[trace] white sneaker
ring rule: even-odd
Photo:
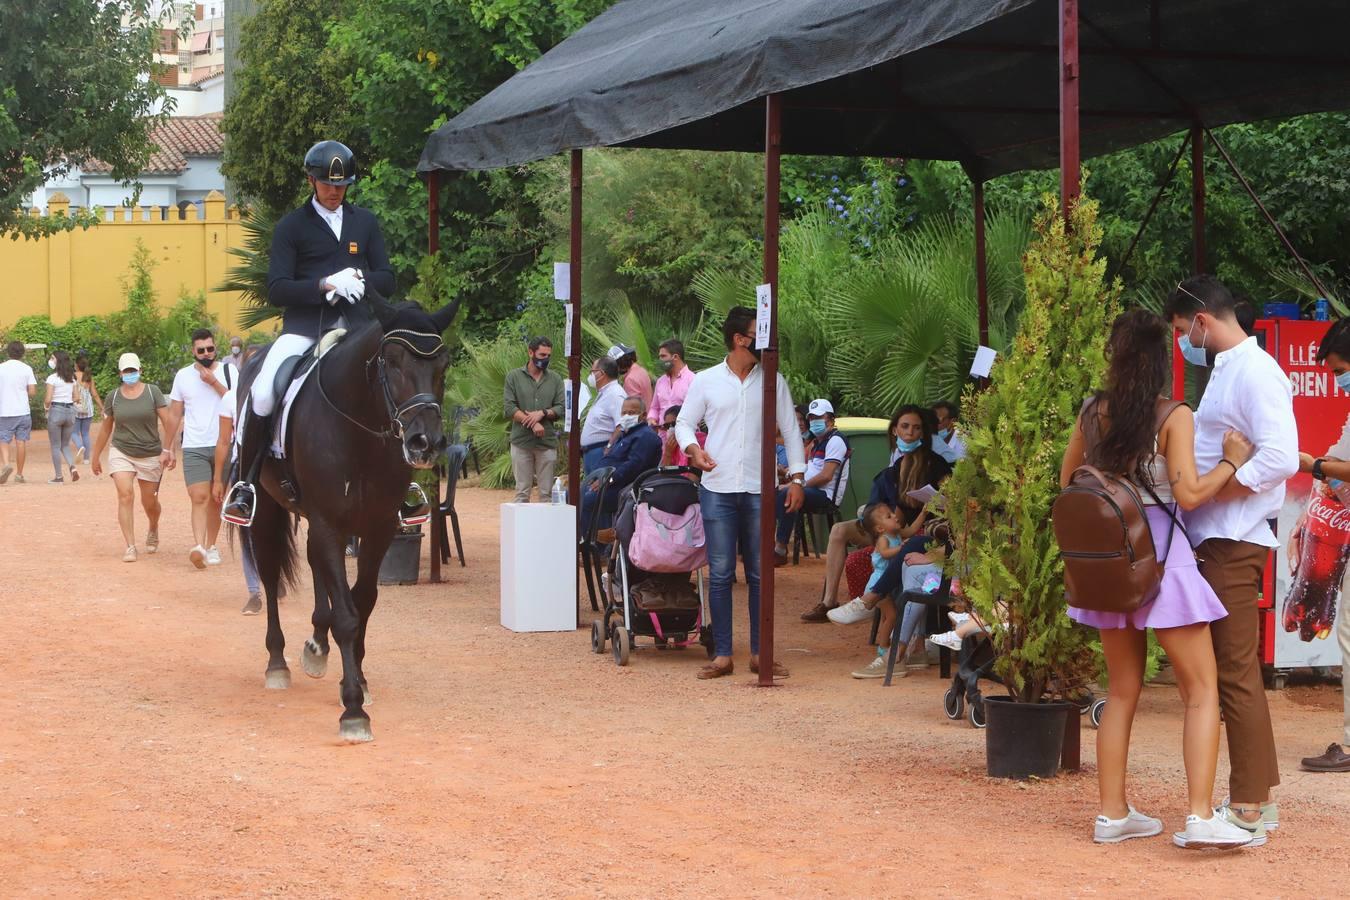
[[[1270,802],[1261,804],[1261,808],[1262,820],[1268,833],[1273,832],[1279,828],[1279,815],[1278,804],[1275,800]],[[1225,797],[1220,808],[1226,808],[1230,806],[1231,801],[1231,797]]]
[[[962,644],[962,637],[958,636],[955,631],[950,631],[941,634],[930,636],[928,642],[940,647],[945,647],[954,651],[959,651]]]
[[[206,550],[199,545],[195,545],[189,552],[189,560],[197,569],[204,569],[206,566]]]
[[[1126,817],[1119,819],[1110,819],[1103,815],[1097,815],[1094,826],[1094,843],[1118,843],[1132,838],[1149,837],[1161,833],[1162,825],[1160,820],[1138,812],[1131,806]]]
[[[970,614],[951,611],[949,611],[947,615],[953,627],[954,628],[966,621],[970,620]]]
[[[205,549],[205,559],[206,565],[213,566],[217,566],[222,564],[222,558],[218,549],[214,546]]]
[[[1257,846],[1254,832],[1234,824],[1222,811],[1217,811],[1210,819],[1202,819],[1194,814],[1188,815],[1184,832],[1173,833],[1173,841],[1176,846],[1187,849],[1231,849],[1250,845]],[[1261,843],[1265,842],[1265,835],[1261,834]]]
[[[827,617],[834,623],[844,625],[854,624],[864,621],[872,615],[872,611],[865,606],[861,597],[857,597],[844,604],[827,611]]]
[[[85,448],[79,446],[76,450],[74,458],[75,465],[82,465],[85,460]]]
[[[884,678],[887,666],[887,656],[878,655],[874,657],[871,663],[864,667],[851,673],[853,678],[858,679],[865,679]]]

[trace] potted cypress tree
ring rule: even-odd
[[[994,777],[1053,777],[1058,770],[1065,725],[1073,706],[1064,699],[1076,695],[1096,676],[1090,632],[1067,619],[1062,563],[1050,520],[1051,507],[1059,491],[1059,467],[1080,406],[1104,375],[1104,339],[1118,310],[1119,284],[1104,284],[1105,261],[1096,257],[1101,238],[1096,203],[1084,197],[1076,203],[1067,229],[1054,196],[1047,195],[1023,261],[1026,289],[1025,309],[1008,357],[996,363],[988,390],[967,393],[963,418],[968,453],[943,490],[957,548],[953,562],[962,574],[964,589],[991,629],[998,673],[1009,693],[986,705],[988,773]]]

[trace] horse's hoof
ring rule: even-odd
[[[265,681],[265,687],[270,690],[283,690],[288,689],[291,685],[291,674],[289,668],[270,669],[266,672]]]
[[[359,743],[373,741],[373,736],[368,719],[342,719],[340,723],[340,738],[347,743]]]
[[[312,678],[323,678],[326,672],[328,658],[326,652],[321,652],[321,648],[311,638],[304,642],[301,658],[302,666],[306,675]]]

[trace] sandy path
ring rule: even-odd
[[[917,674],[889,689],[846,677],[864,653],[865,630],[798,624],[819,586],[820,561],[781,571],[780,653],[793,675],[775,691],[750,687],[743,618],[736,624],[743,675],[708,684],[693,679],[703,654],[640,652],[627,670],[589,652],[588,632],[519,636],[497,626],[496,493],[463,488],[460,503],[469,567],[448,566],[446,584],[384,589],[374,616],[367,662],[375,743],[358,747],[337,742],[337,659],[323,682],[305,679],[295,659],[308,624],[307,588],[282,605],[295,684],[289,692],[264,692],[263,619],[238,615],[244,596],[237,560],[201,573],[187,565],[186,495],[176,471],[164,483],[163,551],[131,565],[122,564],[110,481],[0,486],[0,562],[11,630],[0,703],[13,727],[0,733],[0,893],[13,896],[478,895],[1105,895],[1128,890],[1163,895],[1253,887],[1270,896],[1340,897],[1350,876],[1350,778],[1299,773],[1296,759],[1320,750],[1340,733],[1339,691],[1312,687],[1271,695],[1281,752],[1285,828],[1263,849],[1224,856],[1182,853],[1161,838],[1104,849],[1089,842],[1095,795],[1091,730],[1084,730],[1085,772],[1038,785],[1004,783],[984,777],[983,733],[944,719],[937,673]],[[1171,688],[1149,689],[1136,731],[1134,802],[1176,828],[1183,823],[1179,704]],[[31,482],[47,478],[46,444],[33,442],[28,472]]]

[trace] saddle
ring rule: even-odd
[[[303,353],[286,359],[279,367],[273,383],[274,395],[281,398],[280,413],[276,419],[271,451],[274,458],[285,459],[289,446],[289,421],[291,408],[297,395],[320,359],[343,339],[347,330],[339,328],[325,333],[316,345]]]

